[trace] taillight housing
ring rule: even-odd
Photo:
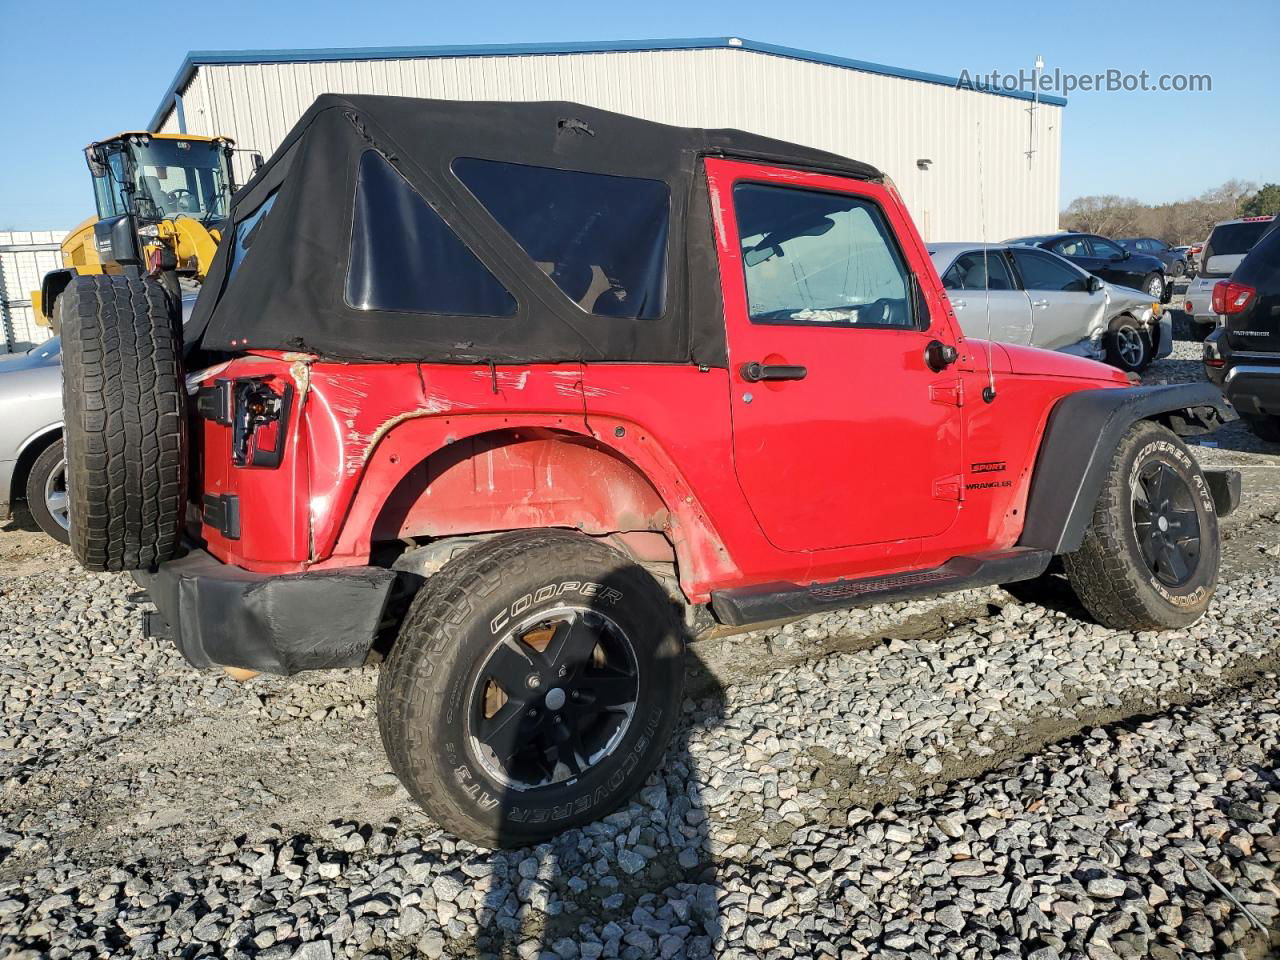
[[[1251,303],[1256,293],[1255,288],[1231,281],[1220,281],[1213,287],[1212,298],[1212,312],[1222,315],[1234,315],[1245,311]]]

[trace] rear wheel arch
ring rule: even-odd
[[[1117,444],[1133,424],[1146,419],[1156,422],[1181,435],[1195,434],[1206,420],[1234,420],[1219,391],[1209,383],[1086,389],[1060,397],[1050,414],[1041,440],[1031,483],[1019,545],[1046,549],[1060,556],[1080,548]]]
[[[10,502],[24,499],[26,483],[32,466],[41,453],[50,446],[62,440],[64,427],[60,423],[51,426],[29,438],[20,449],[11,479]]]
[[[521,529],[570,528],[596,537],[611,537],[618,547],[636,555],[625,539],[630,535],[654,534],[668,542],[680,581],[690,599],[701,594],[697,586],[729,566],[728,554],[683,477],[668,456],[638,428],[610,427],[593,435],[558,417],[541,426],[509,426],[511,418],[455,418],[451,418],[446,433],[435,418],[407,419],[380,440],[381,453],[367,467],[335,546],[335,553],[366,555],[375,543],[421,537],[453,537]],[[536,464],[538,482],[553,480],[556,498],[528,498],[530,464]],[[468,475],[492,480],[494,487],[480,504],[466,482]],[[620,449],[609,435],[632,440],[633,449]],[[391,451],[413,448],[412,459]],[[384,475],[372,483],[371,467]]]

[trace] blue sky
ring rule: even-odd
[[[73,0],[55,7],[32,0],[0,0],[0,127],[9,137],[0,162],[0,229],[67,228],[93,212],[88,176],[80,151],[87,142],[121,129],[146,125],[187,50],[423,44],[532,42],[730,35],[949,75],[1018,71],[1042,54],[1048,67],[1079,74],[1106,71],[1210,74],[1212,93],[1074,93],[1063,120],[1062,204],[1083,193],[1116,193],[1150,201],[1181,199],[1232,178],[1280,182],[1280,128],[1274,109],[1274,57],[1280,41],[1280,6],[1269,0],[1206,7],[1203,0],[1111,5],[1111,13],[1095,14],[1094,6],[989,0],[976,4],[918,2],[885,5],[844,0],[619,3],[612,0],[561,0],[546,4],[500,0],[459,4],[394,0],[224,0],[199,7],[131,4],[104,15],[103,4]]]

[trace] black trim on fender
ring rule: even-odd
[[[919,595],[933,596],[942,593],[1031,579],[1043,574],[1053,556],[1046,551],[1014,547],[1008,550],[953,558],[939,567],[863,579],[811,584],[777,583],[752,587],[714,591],[711,596],[712,610],[721,623],[736,626],[795,618],[825,611],[852,608],[905,599]]]
[[[1080,547],[1114,451],[1122,435],[1135,421],[1155,419],[1182,435],[1198,434],[1237,417],[1215,386],[1208,383],[1180,384],[1088,389],[1061,397],[1050,414],[1033,474],[1020,546],[1049,550],[1056,555],[1073,552]]]
[[[220,562],[203,550],[193,549],[181,558],[161,565],[154,571],[134,571],[134,579],[146,589],[163,623],[148,617],[147,629],[154,635],[165,634],[172,638],[185,658],[195,667],[229,666],[284,675],[306,670],[360,666],[364,662],[380,625],[395,572],[379,567],[355,567],[278,576],[259,574]]]

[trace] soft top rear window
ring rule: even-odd
[[[664,313],[666,294],[666,263],[670,210],[670,190],[664,181],[565,170],[460,156],[451,163],[453,172],[524,251],[569,299],[589,314],[634,319],[657,319]]]

